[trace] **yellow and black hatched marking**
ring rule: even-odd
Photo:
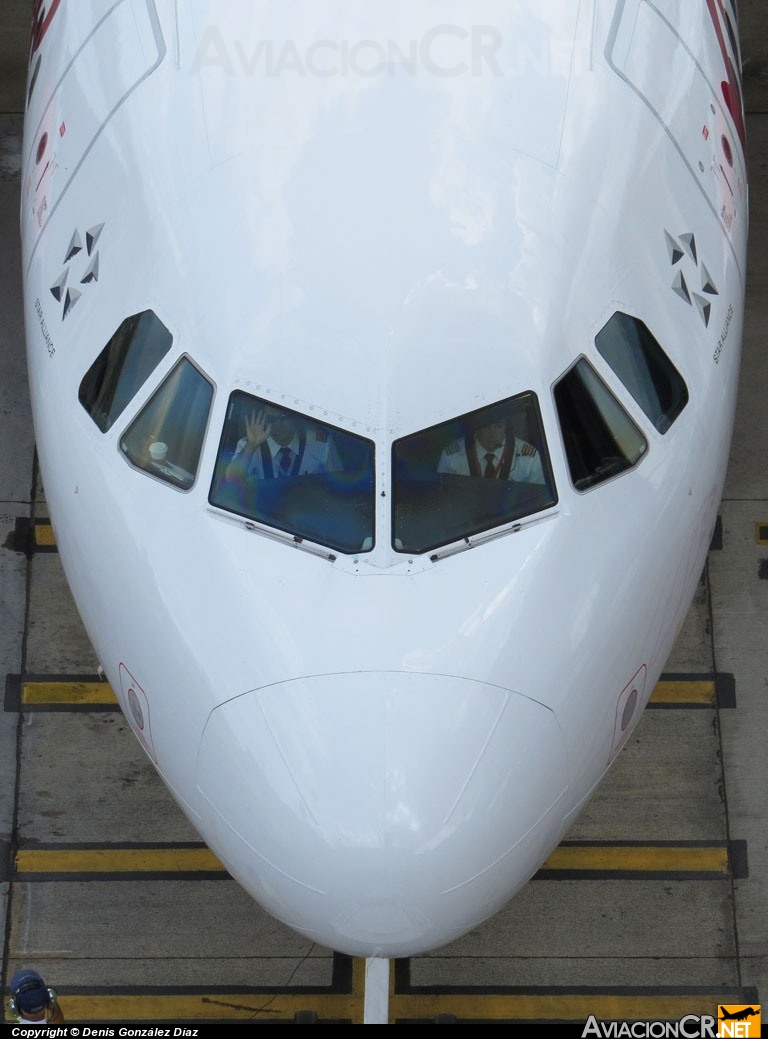
[[[504,1023],[515,1024],[573,1023],[582,1026],[592,1015],[599,1021],[679,1021],[687,1015],[717,1017],[717,988],[677,987],[673,986],[592,988],[587,986],[554,987],[538,990],[532,989],[489,987],[470,992],[451,986],[411,986],[410,981],[410,960],[395,961],[390,1000],[390,1022],[402,1024],[438,1021],[466,1024]],[[731,988],[747,996],[743,1003],[759,1002],[756,988]]]
[[[745,878],[748,872],[745,841],[642,841],[564,841],[550,856],[535,876],[534,880],[555,880],[656,879],[667,880]],[[201,842],[179,843],[79,844],[34,842],[27,844],[22,841],[14,851],[11,879],[25,882],[139,879],[229,879],[229,875],[213,853]]]
[[[9,675],[6,680],[5,701],[5,711],[28,712],[47,711],[119,711],[120,707],[111,685],[97,674],[82,675],[28,675],[23,678],[17,675]]]
[[[37,552],[57,552],[55,535],[50,519],[46,518],[31,519],[24,517],[16,518],[12,547],[17,551],[23,553],[30,557]]]
[[[757,989],[732,987],[678,987],[630,988],[550,987],[540,990],[498,986],[465,988],[457,986],[416,986],[410,982],[410,960],[402,959],[390,964],[389,1024],[450,1023],[475,1024],[536,1024],[572,1022],[581,1025],[592,1015],[599,1021],[678,1021],[686,1015],[715,1017],[720,1003],[758,1004]],[[331,985],[320,987],[307,986],[281,990],[214,987],[173,992],[145,987],[139,993],[128,989],[74,986],[60,993],[69,1021],[111,1023],[172,1023],[176,1025],[216,1022],[362,1024],[364,1019],[365,960],[334,954]]]
[[[647,708],[652,709],[702,709],[734,709],[736,705],[735,683],[733,674],[722,672],[712,676],[683,673],[666,673],[662,675],[649,700]]]
[[[110,684],[97,674],[84,675],[46,675],[9,676],[6,683],[5,711],[100,710],[119,710],[119,704]],[[662,675],[648,702],[648,709],[732,709],[736,707],[735,684],[733,674],[721,673],[713,676],[707,675],[669,673]]]
[[[411,960],[393,962],[390,977],[390,1023],[519,1023],[584,1022],[592,1014],[598,1021],[678,1020],[686,1015],[714,1015],[718,1004],[758,1003],[756,990],[736,987],[562,987],[522,988],[518,986],[420,986],[411,984]],[[365,961],[335,954],[330,985],[314,987],[195,988],[59,987],[68,1018],[79,1022],[134,1023],[272,1022],[363,1023]],[[203,843],[47,843],[22,841],[0,847],[1,881],[28,886],[47,882],[212,880],[235,883],[220,862]],[[578,879],[598,882],[617,879],[673,882],[738,879],[747,876],[746,842],[736,841],[565,841],[554,851],[531,883]],[[26,713],[58,711],[118,711],[118,704],[111,686],[97,675],[11,676],[6,686],[5,710]],[[662,709],[730,708],[736,705],[731,675],[665,675],[655,689],[649,706]]]

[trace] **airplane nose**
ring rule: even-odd
[[[532,875],[559,837],[561,813],[555,809],[567,790],[566,748],[554,714],[540,703],[499,687],[453,677],[394,672],[315,676],[255,690],[222,704],[211,713],[201,743],[197,769],[204,836],[234,877],[272,914],[318,943],[353,956],[410,956],[454,939],[494,913]]]

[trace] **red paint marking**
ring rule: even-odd
[[[743,113],[743,105],[739,77],[734,67],[723,32],[721,17],[725,20],[726,14],[721,0],[706,0],[707,7],[714,27],[718,43],[723,59],[727,76],[727,81],[721,81],[721,89],[726,106],[734,122],[742,147],[746,152],[746,134]]]
[[[48,136],[47,133],[43,133],[38,144],[36,155],[36,164],[39,164],[45,152],[48,140]]]
[[[705,125],[702,129],[702,135],[705,140],[707,140],[709,136],[709,128]]]
[[[727,138],[723,135],[721,138],[721,144],[724,155],[727,162],[730,167],[733,167],[733,156],[731,146]]]
[[[61,4],[62,0],[52,0],[50,7],[46,12],[44,5],[44,0],[34,0],[31,51],[30,58],[40,46]]]
[[[59,128],[59,132],[60,138],[64,136],[66,132],[66,123],[62,122]]]

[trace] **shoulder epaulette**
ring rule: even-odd
[[[536,449],[530,444],[524,441],[520,453],[524,456],[535,456],[537,453]]]
[[[325,443],[328,439],[328,435],[327,430],[319,428],[314,431],[314,440],[319,443]]]
[[[451,455],[458,453],[462,450],[462,445],[461,441],[456,440],[449,444],[445,450],[446,454]]]

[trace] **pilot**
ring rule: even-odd
[[[465,437],[453,441],[443,452],[438,463],[438,472],[520,482],[545,484],[546,480],[539,452],[533,445],[512,435],[508,428],[507,418],[497,412],[483,412],[473,423]]]
[[[253,412],[245,418],[246,436],[239,441],[232,459],[226,469],[226,479],[259,478],[283,478],[339,470],[343,467],[332,439],[322,428],[314,427],[308,432],[293,414],[264,407],[260,412]]]

